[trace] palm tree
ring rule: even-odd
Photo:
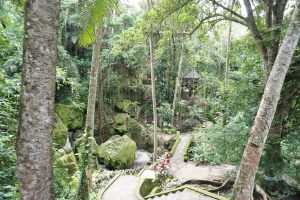
[[[110,9],[116,6],[116,0],[96,0],[94,1],[89,1],[84,3],[82,11],[84,18],[84,22],[85,26],[81,32],[79,43],[83,46],[93,44],[92,58],[91,67],[91,72],[89,86],[88,100],[85,129],[82,145],[81,159],[80,168],[81,172],[81,176],[80,183],[77,195],[77,199],[87,199],[89,198],[91,174],[90,171],[89,166],[91,158],[91,152],[89,143],[91,137],[94,137],[94,125],[95,111],[96,97],[98,76],[100,65],[100,54],[102,34],[102,30],[103,20],[105,16],[108,17]]]

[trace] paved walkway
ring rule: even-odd
[[[186,145],[189,141],[191,134],[183,134],[174,154],[170,160],[171,169],[171,173],[177,178],[183,181],[193,179],[201,179],[214,180],[221,179],[226,173],[230,172],[235,169],[235,166],[229,165],[203,166],[195,166],[195,164],[190,162],[184,162],[182,155]],[[155,178],[155,173],[151,170],[145,170],[141,175],[141,177],[139,177],[128,175],[118,177],[108,189],[104,192],[102,200],[138,200],[135,196],[134,191],[137,185],[140,178]],[[206,199],[210,200],[211,198],[189,190],[185,190],[181,192],[172,193],[158,197],[152,199],[159,200],[180,200],[184,199],[187,200]]]
[[[226,173],[232,172],[235,168],[235,166],[231,165],[224,164],[220,165],[216,165],[210,166],[211,165],[203,166],[195,166],[195,164],[191,162],[184,162],[183,159],[183,152],[188,142],[191,135],[189,134],[181,134],[181,139],[175,151],[174,155],[170,158],[171,171],[174,176],[183,181],[193,179],[198,179],[215,180],[222,179]]]
[[[134,191],[138,183],[139,179],[139,177],[128,175],[124,176],[122,176],[118,177],[116,181],[104,192],[103,197],[104,200],[134,200],[138,199],[135,197]]]

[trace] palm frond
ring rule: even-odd
[[[109,18],[110,9],[111,10],[117,8],[117,4],[116,0],[86,0],[81,3],[81,12],[83,16],[83,21],[84,25],[79,38],[79,44],[82,46],[86,46],[93,43],[94,41],[94,36],[95,26],[102,26],[104,18]]]

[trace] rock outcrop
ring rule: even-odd
[[[82,127],[83,121],[83,112],[71,105],[61,104],[56,104],[55,107],[55,112],[62,121],[69,129],[74,130],[79,129]]]
[[[125,135],[123,136],[114,136],[104,143],[100,145],[98,152],[98,156],[101,162],[102,161],[108,168],[115,169],[124,169],[132,165],[134,161],[137,148],[135,141],[134,141],[127,136]]]

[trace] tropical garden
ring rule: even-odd
[[[193,195],[202,195],[202,199],[269,200],[287,200],[300,199],[300,42],[300,0],[294,0],[198,0],[140,0],[130,1],[100,0],[0,0],[0,199],[61,200],[81,199],[127,200],[158,199],[196,199]]]

